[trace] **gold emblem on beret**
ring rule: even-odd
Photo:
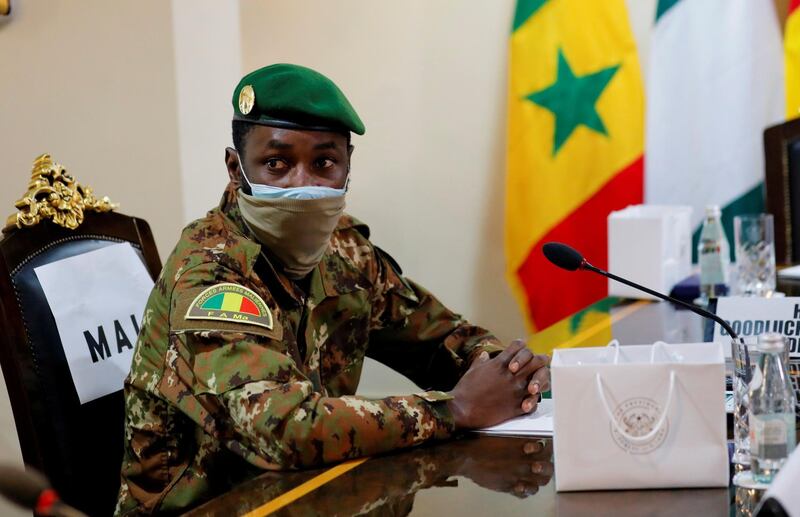
[[[251,85],[245,85],[241,90],[239,96],[239,109],[242,114],[245,115],[249,114],[252,109],[254,105],[255,98],[255,94],[253,89]]]

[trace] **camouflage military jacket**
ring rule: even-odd
[[[187,226],[166,263],[148,301],[129,376],[125,383],[126,421],[122,481],[116,513],[177,512],[188,508],[266,470],[303,468],[381,452],[448,437],[455,428],[442,391],[450,389],[480,350],[499,350],[499,342],[484,330],[468,324],[418,285],[403,277],[392,259],[369,243],[367,227],[348,215],[342,217],[321,262],[312,273],[304,291],[275,268],[241,219],[234,192],[229,186],[219,207]],[[429,392],[374,400],[354,396],[365,356],[373,357],[404,374]]]

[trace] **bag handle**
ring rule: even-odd
[[[614,354],[612,362],[612,364],[618,364],[619,360],[620,350],[620,345],[619,341],[620,340],[614,339],[608,343],[607,348],[614,348]]]
[[[650,359],[650,364],[655,364],[655,356],[658,350],[663,350],[664,354],[671,359],[674,359],[671,353],[668,349],[668,345],[663,341],[657,341],[652,344]]]
[[[655,356],[658,350],[663,350],[663,352],[670,360],[675,361],[680,360],[680,357],[676,357],[669,349],[669,345],[663,341],[657,341],[652,345],[649,364],[655,364]],[[614,355],[611,364],[619,364],[620,350],[620,342],[616,339],[614,339],[608,343],[607,348],[614,348]]]
[[[657,350],[662,350],[671,362],[681,362],[685,359],[680,353],[670,350],[671,346],[663,341],[658,341],[653,344],[651,351],[650,360],[650,364],[655,364],[655,357]]]
[[[669,386],[666,403],[659,419],[651,431],[644,435],[636,437],[623,430],[613,415],[605,395],[605,391],[600,373],[596,373],[596,382],[598,393],[602,402],[603,406],[610,421],[615,430],[626,439],[633,442],[644,442],[653,438],[660,430],[666,421],[666,417],[672,400],[675,384],[675,371],[671,369]]]
[[[671,353],[667,349],[667,344],[662,341],[658,341],[653,344],[650,359],[650,363],[654,364],[656,349],[663,349],[665,354],[671,357]],[[611,364],[619,364],[620,350],[620,343],[618,339],[614,339],[608,343],[607,348],[614,348],[614,355]]]

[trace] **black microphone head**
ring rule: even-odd
[[[543,245],[543,253],[548,260],[559,267],[570,271],[574,271],[580,268],[584,260],[581,254],[573,248],[565,244],[556,242],[550,242]]]

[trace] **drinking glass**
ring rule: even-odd
[[[737,294],[747,296],[769,297],[774,293],[776,285],[776,275],[773,218],[772,214],[736,215],[734,221],[735,252],[737,267]]]
[[[741,339],[731,339],[733,365],[732,386],[734,402],[734,427],[733,431],[734,443],[734,453],[732,459],[734,463],[750,465],[749,414],[749,384],[753,374],[753,369],[757,367],[759,353],[754,342],[749,343]]]

